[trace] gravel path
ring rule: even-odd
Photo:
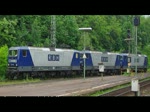
[[[107,87],[111,87],[115,85],[121,84],[126,82],[130,82],[133,77],[125,76],[121,75],[123,76],[107,76],[103,77],[103,81],[101,77],[95,77],[83,79],[84,78],[75,79],[53,80],[49,80],[44,82],[38,83],[25,84],[21,85],[3,86],[0,87],[0,96],[71,96],[78,95],[82,93],[90,92],[91,91],[95,91],[106,88]],[[141,77],[139,78],[150,77],[150,74],[145,74]]]

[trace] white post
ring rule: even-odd
[[[86,60],[85,49],[85,31],[84,34],[84,56],[85,54],[84,61],[84,80],[85,78],[85,68],[86,70],[85,65],[85,60],[86,62],[85,58]]]
[[[84,80],[85,78],[85,68],[86,70],[85,65],[86,58],[85,51],[85,32],[84,33],[84,53],[83,57],[84,61]],[[84,30],[84,31],[92,30],[92,28],[79,28],[79,30]]]
[[[136,32],[136,46],[135,44],[136,50],[136,64],[135,71],[137,76],[137,26],[135,26]]]

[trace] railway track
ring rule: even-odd
[[[135,92],[131,91],[131,85],[115,90],[111,91],[112,92],[108,92],[98,96],[98,97],[105,96],[117,96],[115,97],[120,96],[127,96],[128,94],[132,94]],[[141,91],[144,87],[149,86],[150,86],[150,80],[145,80],[147,81],[143,81],[139,82],[140,88]]]

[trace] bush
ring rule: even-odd
[[[142,54],[143,54],[147,55],[148,59],[148,60],[150,60],[150,51],[149,53],[150,46],[145,46],[142,50],[141,48]],[[148,67],[150,67],[150,61],[149,61],[148,62]]]
[[[8,47],[9,46],[5,45],[1,47],[0,48],[0,80],[3,80],[5,77],[6,72],[7,68],[7,63],[8,65],[7,61],[8,51]]]

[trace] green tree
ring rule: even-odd
[[[8,44],[6,45],[11,46],[15,44],[16,37],[14,36],[16,32],[15,29],[15,27],[17,20],[11,21],[13,20],[8,20],[5,18],[4,18],[0,20],[0,45],[3,45]]]
[[[76,41],[77,41],[78,30],[78,26],[76,22],[75,16],[67,16],[61,15],[63,16],[56,16],[56,22],[57,20],[56,27],[57,31],[56,33],[57,43],[57,47],[59,47],[62,45],[60,44],[65,44],[70,46],[71,48],[75,48],[77,45]]]

